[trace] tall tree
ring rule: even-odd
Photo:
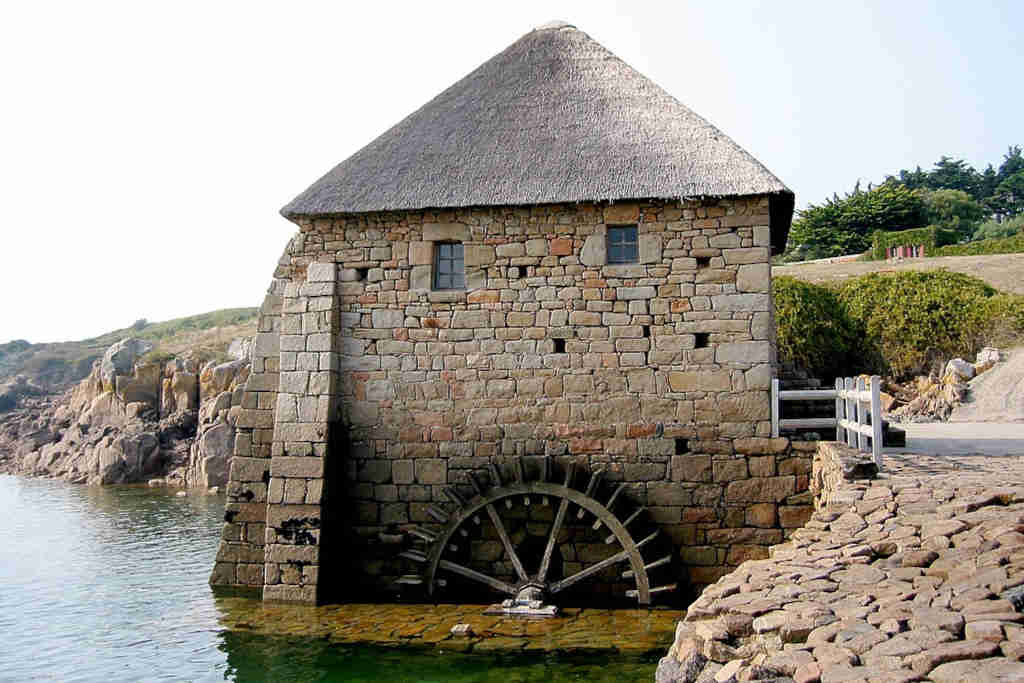
[[[970,238],[986,212],[982,205],[973,199],[965,192],[961,190],[942,189],[928,192],[923,196],[929,224],[955,232],[958,238],[962,240]]]
[[[998,177],[998,183],[1019,172],[1024,171],[1024,155],[1022,155],[1022,148],[1018,145],[1013,145],[1008,148],[1008,152],[1004,155],[1004,160],[999,168]]]
[[[934,190],[943,189],[960,190],[965,192],[972,197],[977,198],[980,181],[979,173],[962,159],[954,159],[943,155],[929,174],[927,184],[929,188]]]
[[[858,185],[854,191],[841,198],[836,196],[820,205],[811,204],[800,212],[793,225],[789,240],[791,251],[799,258],[820,258],[866,251],[870,246],[872,233],[877,230],[900,230],[921,227],[927,224],[927,212],[921,195],[896,181],[889,181],[865,191],[860,190]]]

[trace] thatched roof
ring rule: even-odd
[[[773,245],[784,245],[792,213],[793,194],[783,183],[727,136],[579,30],[566,24],[550,24],[527,34],[336,167],[281,210],[289,218],[395,210],[638,199],[668,199],[772,194]]]

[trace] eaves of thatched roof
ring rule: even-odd
[[[793,193],[760,163],[728,137],[584,33],[566,24],[551,24],[530,32],[324,175],[281,210],[288,219],[367,212],[481,206],[546,204],[571,202],[730,197],[770,194],[774,247],[784,246],[793,210]]]

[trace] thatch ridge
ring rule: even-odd
[[[760,163],[719,130],[578,29],[565,24],[552,24],[528,33],[323,176],[281,210],[289,218],[397,210],[642,199],[670,199],[770,195],[783,223],[773,220],[773,243],[784,243],[791,216],[793,193]]]

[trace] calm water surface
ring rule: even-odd
[[[524,657],[440,654],[339,645],[320,640],[279,638],[225,630],[220,624],[218,606],[206,583],[216,550],[222,522],[223,498],[214,496],[180,496],[142,488],[106,488],[74,486],[54,481],[0,476],[0,681],[424,681],[589,681],[652,681],[655,662],[604,658]]]

